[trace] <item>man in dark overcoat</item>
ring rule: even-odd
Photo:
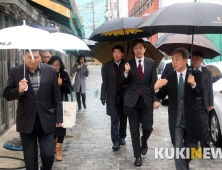
[[[204,90],[203,95],[202,97],[197,97],[198,102],[201,109],[201,114],[204,130],[205,138],[204,140],[200,142],[202,150],[205,148],[210,148],[209,129],[209,110],[210,112],[213,108],[214,104],[214,99],[212,83],[212,71],[209,69],[205,67],[202,67],[201,64],[203,61],[204,54],[203,53],[199,51],[195,51],[193,54],[192,64],[194,71],[201,73],[202,77],[202,82]],[[212,154],[208,155],[210,156],[212,160]]]
[[[198,149],[198,141],[203,140],[204,136],[203,127],[200,112],[200,108],[196,97],[201,97],[203,94],[202,77],[200,73],[193,71],[190,74],[186,65],[189,56],[189,52],[183,48],[178,48],[173,52],[172,59],[172,64],[175,71],[166,75],[164,79],[159,78],[154,87],[155,89],[155,95],[160,99],[165,98],[167,94],[169,98],[169,106],[168,110],[169,120],[169,125],[172,144],[173,144],[176,152],[176,148],[182,149],[183,148],[193,148]],[[181,158],[177,159],[175,155],[175,164],[177,170],[185,170],[189,169],[189,163],[191,159],[183,159]]]
[[[120,149],[120,145],[125,145],[126,130],[127,124],[127,117],[124,113],[124,105],[123,103],[124,89],[121,83],[121,77],[123,73],[124,60],[121,59],[124,55],[124,50],[122,46],[116,45],[118,46],[116,46],[112,48],[112,52],[114,60],[107,63],[102,66],[102,78],[103,82],[101,88],[101,101],[104,106],[106,102],[107,115],[111,116],[111,137],[113,144],[112,150],[116,151]]]

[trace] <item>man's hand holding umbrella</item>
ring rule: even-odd
[[[130,65],[131,64],[127,63],[125,65],[125,74],[127,75],[129,73],[130,69]]]
[[[24,79],[22,79],[19,83],[19,93],[22,94],[24,93],[25,89],[27,89],[27,83],[28,81]]]

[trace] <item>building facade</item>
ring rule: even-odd
[[[106,20],[116,19],[117,18],[128,17],[128,0],[107,0],[106,2],[107,6],[106,15]]]
[[[124,17],[128,17],[128,0],[118,0],[119,2],[118,3],[119,17],[120,18]]]
[[[108,8],[106,12],[106,16],[107,18],[105,19],[110,20],[114,19],[119,18],[118,5],[118,0],[107,0],[107,8]]]
[[[129,3],[128,10],[128,15],[131,17],[141,17],[146,18],[146,16],[154,12],[159,9],[159,0],[129,0],[128,3]],[[149,38],[149,41],[153,44],[157,41],[158,37],[158,34],[155,35]]]
[[[41,5],[42,6],[47,8],[68,18],[69,18],[71,27],[73,32],[75,33],[73,34],[79,37],[79,38],[83,38],[85,33],[82,24],[82,19],[79,14],[79,12],[77,8],[74,0],[70,0],[68,4],[66,6],[62,6],[65,4],[59,2],[64,2],[60,0],[31,0],[34,2]],[[59,28],[57,29],[61,31],[60,32],[70,33],[64,30],[66,29],[62,28]]]

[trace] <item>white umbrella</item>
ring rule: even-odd
[[[25,21],[23,21],[23,25],[22,26],[18,26],[6,28],[0,30],[0,49],[41,49],[48,48],[48,49],[52,48],[49,41],[52,41],[48,38],[50,35],[50,33],[46,31],[39,29],[35,28],[25,25]]]
[[[25,25],[25,21],[23,21],[23,25],[22,26],[18,26],[6,28],[0,30],[0,49],[18,49],[19,51],[22,49],[29,49],[32,57],[34,59],[32,55],[32,53],[30,49],[45,49],[43,48],[49,49],[53,49],[51,45],[51,41],[49,37],[50,35],[50,33],[46,31],[35,28]],[[24,65],[24,80],[25,78],[25,63]]]
[[[82,40],[75,36],[69,34],[63,33],[51,33],[50,38],[53,42],[53,44],[51,44],[54,48],[55,49],[61,49],[65,51],[74,51],[83,50],[90,51],[90,49],[88,47]]]

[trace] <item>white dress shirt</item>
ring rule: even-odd
[[[139,64],[139,60],[141,60],[142,71],[144,74],[144,55],[142,59],[138,59],[135,57],[137,67],[138,69]]]
[[[198,69],[194,68],[194,70],[200,70],[202,73],[202,68],[201,65]]]
[[[138,69],[139,64],[139,60],[141,60],[142,71],[144,74],[144,55],[142,59],[137,59],[135,56],[135,59],[137,67]],[[125,70],[124,72],[125,78],[127,78],[128,74],[125,74]]]
[[[187,68],[182,72],[183,76],[183,82],[184,84],[185,80],[187,72]],[[177,75],[178,83],[179,84],[180,75],[181,73],[177,71],[176,70]]]
[[[183,76],[182,74],[183,79],[183,83],[185,83],[185,80],[187,72],[187,66],[186,69],[182,72]],[[181,74],[180,72],[176,71],[177,75],[178,83],[179,86],[180,73]],[[194,88],[196,87],[196,82],[195,85],[191,87]],[[158,89],[159,90],[155,90],[155,94],[156,93],[160,90]]]

